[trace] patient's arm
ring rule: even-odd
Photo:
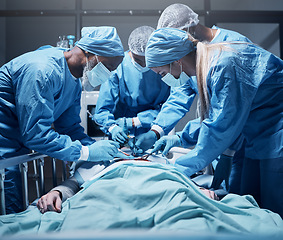
[[[44,213],[48,211],[52,211],[61,212],[61,206],[62,202],[76,194],[79,190],[80,189],[79,185],[77,181],[73,176],[65,181],[60,185],[59,185],[51,190],[46,194],[41,197],[38,201],[37,206],[41,213]]]
[[[54,188],[49,192],[41,197],[38,201],[37,206],[41,213],[44,213],[48,211],[52,211],[61,212],[61,205],[66,199],[71,197],[77,193],[80,189],[80,186],[86,181],[103,170],[110,164],[103,161],[103,163],[99,162],[98,163],[82,161],[78,161],[75,166],[75,171],[74,176],[70,178],[65,181],[60,185]]]

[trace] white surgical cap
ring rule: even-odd
[[[112,27],[104,26],[106,27],[86,27],[82,28],[81,32],[82,34],[82,38],[77,42],[76,46],[84,50],[96,55],[107,57],[124,56],[124,52],[123,48],[122,43],[117,33],[117,32],[116,28]]]
[[[198,16],[192,9],[187,6],[183,4],[176,3],[169,6],[163,11],[158,21],[157,29],[164,28],[168,27],[182,29],[180,30],[188,29],[191,27],[196,26],[199,22]]]
[[[145,51],[147,42],[151,34],[155,29],[149,26],[142,26],[133,30],[130,35],[128,41],[129,50],[133,53],[140,56],[145,56]]]

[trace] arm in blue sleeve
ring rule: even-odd
[[[117,103],[119,99],[119,80],[117,74],[115,73],[110,79],[101,85],[97,102],[95,110],[94,118],[97,124],[101,126],[101,130],[106,133],[108,132],[108,128],[115,123],[114,113],[113,113]]]
[[[198,138],[201,124],[200,122],[200,118],[199,118],[189,121],[181,132],[176,133],[180,138],[182,143],[182,147],[187,148],[191,147],[196,145],[197,143]],[[231,150],[236,151],[240,148],[242,144],[244,139],[243,134],[241,134],[232,144],[229,148]]]
[[[138,118],[141,123],[142,127],[146,128],[150,128],[152,124],[152,123],[156,118],[160,111],[161,107],[159,104],[155,109],[151,109],[143,111],[144,112],[139,112],[137,115]]]
[[[16,109],[19,122],[19,126],[23,142],[28,148],[61,160],[75,161],[79,159],[82,145],[79,141],[73,141],[68,135],[61,135],[53,130],[51,126],[54,121],[54,95],[53,97],[54,85],[56,88],[56,75],[54,81],[47,77],[47,75],[41,70],[40,65],[37,70],[35,66],[31,66],[27,68],[24,75],[20,75],[17,80],[15,102],[16,100]]]
[[[189,111],[195,97],[196,93],[192,89],[189,84],[190,83],[187,83],[181,86],[182,87],[171,88],[171,92],[169,97],[165,103],[163,105],[160,112],[157,116],[155,120],[152,125],[156,125],[160,126],[163,130],[165,134],[168,134],[176,125],[181,118]]]
[[[197,143],[198,138],[201,124],[200,122],[200,118],[199,118],[189,121],[181,132],[176,133],[180,138],[182,143],[182,147],[187,148],[191,147],[196,145]],[[241,134],[232,144],[229,148],[229,150],[234,151],[235,151],[239,150],[242,145],[244,138],[243,134]]]
[[[95,142],[95,141],[86,134],[84,133],[84,129],[80,124],[81,121],[80,116],[80,99],[81,93],[80,91],[73,105],[66,110],[54,123],[55,128],[57,132],[61,134],[65,134],[71,137],[72,141],[78,140],[82,143],[81,144],[85,146],[90,145]]]
[[[201,124],[200,122],[200,118],[198,118],[188,122],[182,131],[177,133],[177,134],[180,138],[181,139],[182,147],[187,148],[191,147],[196,145],[198,138],[200,128]]]
[[[229,59],[230,62],[214,68],[214,72],[210,79],[211,83],[207,85],[211,87],[211,101],[209,116],[201,124],[198,140],[195,148],[186,155],[181,157],[176,160],[175,164],[177,168],[189,176],[202,169],[210,163],[235,141],[241,133],[249,114],[253,98],[256,93],[256,88],[245,81],[246,75],[246,71],[238,70],[238,66],[233,61],[233,59]]]

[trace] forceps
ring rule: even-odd
[[[142,160],[147,160],[148,157],[153,154],[152,151],[151,153],[145,154],[140,157]]]

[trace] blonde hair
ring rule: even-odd
[[[222,51],[236,51],[227,45],[233,44],[228,42],[217,43],[213,44],[208,42],[201,42],[194,38],[193,38],[191,34],[187,32],[189,41],[190,39],[196,47],[196,71],[197,81],[199,96],[199,100],[197,106],[197,115],[201,117],[202,122],[206,116],[207,117],[209,110],[210,100],[207,88],[207,82],[206,82],[208,75],[209,70],[213,64],[215,66],[219,58]],[[214,58],[215,52],[219,52],[216,58]],[[211,76],[214,71],[214,67],[211,72]]]

